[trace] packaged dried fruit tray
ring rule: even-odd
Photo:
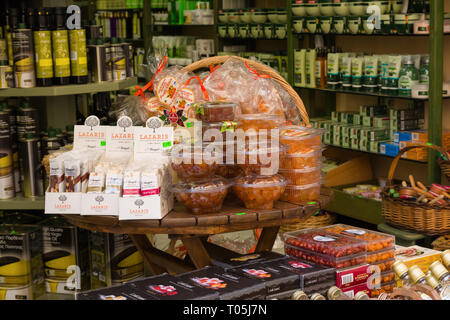
[[[285,179],[279,175],[275,175],[273,176],[251,176],[241,177],[234,180],[233,191],[236,195],[244,204],[249,209],[272,209],[275,201],[279,200],[284,190],[286,183]]]
[[[372,252],[367,252],[367,263],[372,264],[374,264],[380,261],[388,260],[394,258],[395,256],[394,249],[392,248],[386,248],[388,249]]]
[[[371,264],[372,266],[377,267],[379,268],[379,272],[383,272],[392,270],[392,266],[395,261],[395,258],[391,258],[393,259],[383,260],[385,261],[379,261],[375,263]]]
[[[279,169],[279,174],[286,178],[288,185],[293,185],[300,186],[321,183],[322,170],[321,172],[322,166],[318,166],[316,167],[307,168],[301,169]]]
[[[297,126],[289,126],[283,127],[280,131],[280,143],[287,145],[287,154],[296,154],[300,152],[305,152],[313,148],[319,149],[322,145],[322,136],[325,130],[321,129],[316,129]]]
[[[365,229],[342,224],[330,225],[332,226],[323,227],[322,230],[337,234],[341,234],[358,239],[365,240],[367,244],[367,251],[371,252],[383,250],[387,248],[394,248],[395,240],[395,236],[390,235]]]
[[[313,251],[286,244],[285,245],[285,254],[294,257],[337,269],[347,268],[348,267],[361,265],[366,263],[366,256],[365,252],[361,252],[356,254],[345,256],[339,257],[339,258],[332,255],[327,254],[323,254]]]
[[[196,118],[199,120],[207,122],[211,122],[230,121],[234,120],[237,107],[237,103],[222,101],[215,101],[213,102],[208,102],[200,103],[195,106]]]
[[[268,114],[241,114],[237,115],[235,119],[239,121],[237,128],[242,129],[245,131],[249,130],[253,130],[257,132],[257,131],[265,129],[267,130],[279,128],[283,123],[282,117],[278,115]],[[270,134],[270,132],[267,133]]]
[[[372,286],[376,285],[377,283],[380,284],[390,283],[390,282],[394,281],[395,277],[395,275],[394,271],[387,271],[381,273],[376,277],[372,277],[372,283],[371,281]]]
[[[304,152],[294,153],[283,153],[280,157],[280,169],[302,169],[307,168],[316,167],[322,164],[322,148],[311,148]]]
[[[341,235],[334,234],[318,229],[307,229],[303,230],[298,230],[286,233],[283,234],[284,242],[289,245],[327,255],[339,258],[366,252],[366,245],[365,241]]]
[[[372,298],[377,297],[382,293],[389,293],[393,292],[393,291],[396,286],[396,282],[394,281],[390,282],[381,284],[381,286],[379,289],[375,288],[371,290],[371,296]]]
[[[299,186],[293,185],[287,185],[284,192],[279,200],[283,201],[295,203],[305,203],[318,200],[320,196],[321,183],[314,183],[316,184],[311,184]]]
[[[170,187],[169,191],[174,193],[178,201],[186,207],[192,212],[198,214],[218,212],[222,207],[223,202],[228,192],[230,185],[227,180],[221,177],[214,177],[209,179],[193,182],[185,182],[176,184]]]
[[[253,174],[260,175],[274,175],[278,173],[279,167],[279,161],[280,155],[283,151],[282,147],[277,147],[273,146],[265,147],[258,146],[254,147],[252,145],[248,145],[243,152],[236,152],[236,162],[239,167],[243,170],[245,175],[249,175]]]

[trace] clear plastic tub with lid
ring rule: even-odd
[[[223,152],[219,144],[209,143],[205,143],[198,145],[182,144],[177,145],[172,149],[171,156],[172,167],[179,178],[185,181],[189,181],[208,178],[214,175],[220,162]]]
[[[233,121],[235,118],[235,114],[238,106],[236,103],[223,101],[216,101],[212,102],[208,102],[200,103],[195,106],[196,118],[199,120],[207,122],[212,122]]]
[[[372,266],[377,267],[379,268],[379,272],[381,272],[390,271],[392,268],[393,263],[394,265],[395,259],[396,258],[391,258],[393,259],[382,260],[384,261],[379,261],[375,263],[371,264]],[[372,269],[373,271],[373,268]]]
[[[244,171],[245,175],[260,175],[269,176],[277,174],[279,170],[279,160],[284,151],[283,146],[273,146],[269,144],[265,146],[249,144],[246,145],[244,150],[236,149],[236,162],[239,167]]]
[[[320,194],[321,183],[315,183],[313,184],[303,185],[299,186],[293,185],[286,185],[285,190],[280,199],[282,201],[297,203],[305,203],[319,200]]]
[[[279,200],[284,190],[286,183],[285,179],[281,176],[277,175],[271,176],[248,176],[239,178],[234,181],[233,190],[237,197],[242,200],[246,208],[251,209],[272,209],[275,201]]]
[[[326,266],[338,269],[361,265],[366,263],[366,256],[365,252],[363,252],[351,255],[340,257],[339,258],[332,255],[319,253],[315,251],[310,250],[291,245],[285,244],[285,251],[286,255],[287,255],[309,261]]]
[[[390,282],[381,284],[380,288],[377,288],[371,289],[371,296],[372,298],[377,297],[382,293],[392,293],[394,289],[396,286],[396,282],[394,281]]]
[[[286,152],[289,154],[295,154],[307,151],[311,149],[318,149],[322,147],[322,137],[325,131],[324,129],[309,128],[298,126],[288,126],[280,129],[280,143],[284,144],[288,146]]]
[[[242,129],[246,131],[254,129],[257,133],[257,131],[265,129],[267,130],[279,128],[283,124],[283,120],[280,115],[262,114],[241,114],[237,115],[235,119],[239,121],[237,128]],[[270,134],[270,132],[267,133]]]
[[[394,249],[392,248],[388,248],[386,249],[377,251],[373,251],[367,252],[367,261],[369,264],[373,264],[382,261],[394,258],[395,256]]]
[[[169,191],[174,193],[178,201],[188,208],[192,212],[198,214],[218,212],[222,207],[223,202],[228,192],[230,184],[227,180],[221,177],[216,176],[210,179],[193,182],[187,182],[176,184],[170,187]]]
[[[303,249],[338,258],[364,253],[366,253],[366,242],[363,240],[356,239],[342,235],[333,234],[319,229],[306,229],[285,233],[283,236],[285,244],[297,247]]]
[[[358,239],[361,239],[367,241],[367,251],[371,252],[383,250],[389,248],[394,248],[395,240],[395,236],[365,229],[347,225],[342,224],[330,225],[332,226],[323,227],[322,230],[337,234],[341,234]]]
[[[386,271],[379,274],[375,277],[372,277],[371,285],[374,286],[378,284],[384,284],[389,283],[395,280],[395,275],[394,271]]]
[[[218,141],[227,141],[227,136],[230,136],[228,132],[233,134],[237,126],[237,122],[233,121],[222,121],[218,122],[202,122],[202,133],[203,141],[209,141],[213,142]],[[221,135],[221,140],[220,138]]]
[[[303,152],[293,153],[285,153],[280,156],[280,169],[301,169],[315,167],[322,164],[322,148],[310,148]]]
[[[288,169],[290,170],[282,169],[279,170],[279,174],[286,178],[288,185],[292,185],[299,186],[314,184],[320,183],[322,174],[321,170],[321,166],[317,166],[319,167],[315,167],[300,169]]]

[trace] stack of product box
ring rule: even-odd
[[[360,112],[332,112],[331,119],[312,119],[313,126],[317,128],[322,128],[326,130],[323,137],[324,144],[368,152],[384,154],[390,156],[396,156],[402,148],[415,143],[428,143],[428,131],[423,129],[424,123],[424,109],[422,105],[415,108],[401,109],[389,109],[385,106],[360,106]],[[423,161],[427,161],[428,151],[425,149],[414,149],[402,155],[402,158]],[[442,138],[442,145],[444,149],[450,149],[450,132],[444,132]]]

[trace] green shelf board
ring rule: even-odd
[[[50,86],[48,87],[20,88],[0,89],[0,97],[24,97],[47,96],[60,96],[80,94],[85,94],[101,92],[115,91],[125,89],[133,86],[137,84],[137,77],[116,81],[112,81],[100,83],[91,83],[79,85]]]
[[[332,212],[364,222],[377,225],[385,222],[382,216],[381,211],[381,201],[374,200],[360,197],[349,194],[342,191],[338,189],[333,189],[334,195],[333,201],[328,205],[325,209]]]
[[[312,90],[328,92],[335,93],[348,94],[361,95],[372,96],[389,98],[402,99],[412,100],[423,101],[428,101],[428,99],[421,99],[410,97],[411,96],[392,95],[380,93],[374,93],[362,91],[355,91],[339,89],[320,88],[304,87],[295,86],[296,89],[301,89]],[[450,96],[443,96],[443,99],[450,99]]]
[[[44,210],[45,208],[45,198],[44,196],[35,198],[26,198],[20,195],[19,195],[15,197],[16,198],[5,200],[0,200],[0,210]]]

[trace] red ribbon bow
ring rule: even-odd
[[[195,79],[197,80],[200,86],[206,101],[208,101],[210,100],[209,95],[206,89],[203,84],[203,83],[199,76],[193,76],[187,81],[185,85],[189,85],[192,80]]]
[[[269,79],[272,77],[268,75],[263,73],[259,73],[257,70],[252,68],[248,65],[247,61],[245,61],[245,66],[248,68],[249,72],[255,75],[255,81],[258,78],[264,78]]]
[[[162,70],[165,66],[168,60],[168,56],[164,56],[163,60],[162,60],[158,66],[158,67],[151,80],[143,87],[142,88],[136,85],[135,88],[136,89],[135,96],[141,96],[145,102],[145,91],[152,88],[153,86],[153,82],[157,74],[162,71]]]

